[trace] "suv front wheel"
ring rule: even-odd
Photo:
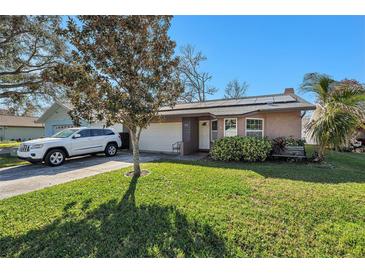
[[[66,156],[64,151],[60,149],[51,149],[46,155],[45,159],[45,163],[50,166],[59,166],[63,164],[65,160]]]
[[[117,153],[117,145],[115,143],[111,143],[107,145],[105,149],[105,152],[106,156],[111,157],[111,156],[115,156]]]

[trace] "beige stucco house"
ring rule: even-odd
[[[284,93],[261,96],[246,97],[241,99],[235,99],[213,100],[202,102],[178,104],[173,108],[163,107],[159,113],[159,117],[154,120],[147,129],[142,130],[140,142],[140,151],[172,153],[177,151],[172,148],[180,144],[180,154],[190,154],[199,151],[208,151],[215,139],[227,136],[253,136],[273,138],[281,136],[292,136],[298,138],[302,138],[302,118],[304,111],[314,110],[315,106],[296,95],[292,88],[287,88]],[[40,117],[38,121],[45,124],[45,135],[49,136],[62,129],[73,126],[73,123],[68,113],[73,107],[68,104],[57,102]],[[129,131],[122,125],[113,125],[120,133]],[[84,122],[84,126],[96,126]],[[102,122],[96,125],[102,127]]]
[[[292,88],[286,88],[284,93],[261,96],[247,97],[240,99],[211,100],[211,101],[183,104],[179,104],[172,108],[165,107],[161,109],[159,118],[154,120],[148,128],[141,132],[140,150],[150,151],[171,152],[173,143],[182,143],[181,150],[181,154],[188,154],[200,151],[205,151],[209,150],[213,141],[218,138],[222,138],[228,136],[252,136],[272,138],[283,136],[291,136],[298,138],[302,138],[302,119],[304,111],[316,109],[314,105],[297,96]]]

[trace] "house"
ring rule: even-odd
[[[292,136],[296,138],[301,138],[302,124],[302,116],[305,111],[314,110],[315,106],[295,94],[294,89],[288,88],[281,94],[247,97],[240,99],[234,99],[214,100],[203,102],[179,104],[172,108],[166,107],[162,108],[159,114],[159,118],[154,120],[147,129],[143,130],[141,134],[140,149],[146,151],[171,152],[173,143],[182,142],[181,154],[190,154],[199,151],[208,151],[213,141],[218,138],[222,138],[228,136],[252,136],[273,138],[281,136]]]
[[[210,100],[210,101],[178,104],[173,107],[161,107],[158,118],[154,119],[147,129],[143,129],[140,138],[140,151],[172,153],[174,144],[181,144],[180,153],[184,155],[200,151],[208,151],[215,139],[227,136],[252,136],[273,138],[281,136],[292,136],[298,138],[302,138],[302,114],[308,110],[314,110],[315,106],[296,95],[293,88],[287,88],[284,93],[260,96],[247,97],[240,99]],[[64,128],[72,127],[73,123],[68,113],[73,107],[67,104],[56,102],[37,120],[45,124],[45,135],[49,136]],[[128,132],[122,125],[114,125],[119,132]],[[84,120],[81,125],[88,126]]]
[[[5,111],[1,111],[0,116],[0,141],[7,140],[27,140],[32,139],[39,138],[44,136],[44,127],[42,123],[38,123],[36,117],[19,116],[11,115]]]
[[[310,133],[308,132],[307,127],[308,123],[311,121],[313,114],[312,115],[312,116],[307,115],[302,118],[302,138],[305,140],[306,144],[316,145],[317,143],[315,139],[313,138],[312,137]]]
[[[74,127],[74,123],[69,114],[69,113],[74,107],[70,104],[65,102],[56,101],[50,108],[49,107],[37,121],[45,124],[44,131],[44,136],[49,137],[62,130],[67,128]],[[105,123],[101,122],[95,123],[90,123],[84,120],[81,120],[81,126],[90,127],[104,127]],[[123,127],[120,123],[112,126],[114,128],[119,132],[123,132]]]

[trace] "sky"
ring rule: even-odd
[[[171,37],[177,44],[177,51],[186,44],[191,44],[208,58],[202,65],[201,70],[210,73],[213,77],[210,84],[219,89],[218,93],[207,98],[212,99],[223,98],[225,85],[231,80],[235,79],[248,82],[249,86],[247,96],[270,94],[283,92],[286,87],[293,87],[299,95],[312,102],[316,101],[313,94],[300,92],[299,88],[305,74],[312,72],[326,73],[337,80],[347,78],[365,82],[365,16],[174,16],[169,33]]]

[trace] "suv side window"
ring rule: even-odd
[[[81,130],[79,133],[81,137],[81,138],[90,137],[90,130],[88,129],[83,129],[85,130]]]
[[[112,130],[108,129],[104,129],[103,132],[104,130],[104,135],[115,135],[115,134]]]
[[[92,129],[90,130],[91,132],[91,136],[93,137],[105,135],[103,133],[103,129]]]

